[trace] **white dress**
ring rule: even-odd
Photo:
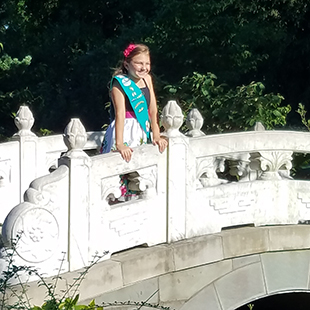
[[[148,143],[147,135],[137,120],[133,111],[126,111],[124,123],[123,140],[124,145],[131,147],[136,147]],[[113,204],[118,202],[131,200],[139,198],[139,194],[135,191],[130,190],[128,186],[129,181],[127,173],[124,175],[120,175],[120,184],[121,196],[117,199],[110,199],[108,204]],[[105,134],[100,151],[102,154],[111,152],[112,151],[117,151],[116,147],[115,132],[115,120],[113,120],[109,126]],[[146,91],[147,99],[147,103],[150,97],[149,90],[147,87],[142,89],[144,94],[144,96]]]
[[[147,136],[141,126],[138,122],[136,118],[131,117],[129,118],[125,118],[124,125],[123,139],[124,145],[128,146],[133,147],[139,146],[147,143]],[[100,152],[103,153],[107,153],[111,151],[116,151],[115,128],[115,120],[113,120],[106,131],[105,135]]]

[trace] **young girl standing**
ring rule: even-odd
[[[169,142],[160,136],[157,105],[150,71],[151,67],[149,50],[147,46],[142,44],[130,44],[123,52],[124,58],[120,67],[115,71],[110,84],[110,94],[112,102],[111,109],[111,123],[106,132],[102,147],[101,153],[107,153],[111,151],[118,151],[121,155],[123,159],[129,162],[131,158],[133,150],[132,148],[151,141],[154,145],[158,145],[160,152],[163,152]]]

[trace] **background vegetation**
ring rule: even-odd
[[[216,132],[247,129],[260,120],[269,128],[286,125],[292,126],[301,125],[300,118],[296,111],[300,102],[309,109],[310,75],[308,60],[310,56],[310,8],[307,0],[263,0],[259,1],[237,0],[150,0],[146,3],[141,0],[84,1],[80,0],[1,0],[0,8],[0,138],[10,137],[16,130],[12,117],[22,103],[29,105],[36,120],[34,130],[46,129],[61,133],[71,117],[79,117],[87,130],[99,130],[108,120],[108,113],[104,104],[109,101],[107,87],[112,70],[122,55],[121,51],[131,42],[145,42],[152,50],[152,66],[159,105],[163,106],[167,99],[176,98],[185,111],[195,106],[199,108],[205,118],[205,131]]]

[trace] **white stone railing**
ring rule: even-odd
[[[33,180],[47,174],[52,170],[58,167],[58,160],[62,153],[67,151],[62,134],[49,136],[39,137],[34,134],[31,130],[34,120],[31,112],[27,106],[22,106],[16,114],[15,123],[19,131],[13,136],[12,141],[0,144],[0,223],[2,223],[9,212],[12,208],[23,201],[23,196],[29,185]],[[88,139],[84,149],[89,150],[99,148],[104,133],[99,131],[97,132],[87,132]]]
[[[258,124],[255,131],[238,133],[211,135],[205,135],[201,132],[202,118],[197,110],[191,111],[187,118],[187,125],[190,129],[186,136],[180,133],[179,129],[183,122],[182,112],[175,102],[169,102],[163,110],[162,121],[169,144],[168,148],[162,155],[154,145],[142,146],[134,150],[132,160],[128,163],[122,160],[119,153],[102,154],[89,157],[83,150],[87,142],[87,133],[78,119],[73,119],[66,128],[64,137],[67,151],[58,161],[58,168],[53,172],[35,179],[26,191],[24,201],[16,206],[7,216],[2,229],[3,240],[6,246],[10,246],[11,239],[19,232],[23,232],[17,250],[16,261],[22,264],[31,264],[43,269],[46,274],[53,274],[59,265],[59,260],[66,252],[64,271],[73,271],[89,263],[95,252],[102,252],[107,249],[110,254],[139,245],[151,245],[174,241],[217,232],[224,228],[239,225],[251,225],[294,224],[310,220],[310,202],[309,181],[294,180],[290,175],[293,153],[310,153],[310,133],[282,131],[266,131]],[[111,198],[120,198],[119,179],[120,174],[130,174],[130,187],[138,191],[138,199],[125,202],[111,203]],[[226,177],[222,172],[229,172],[234,181]]]

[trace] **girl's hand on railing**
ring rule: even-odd
[[[117,146],[117,150],[121,155],[123,159],[127,162],[129,162],[131,160],[133,149],[125,145],[119,145],[121,146]]]
[[[153,143],[154,145],[158,145],[159,151],[162,153],[168,145],[168,141],[164,138],[160,137],[156,139],[153,139]]]

